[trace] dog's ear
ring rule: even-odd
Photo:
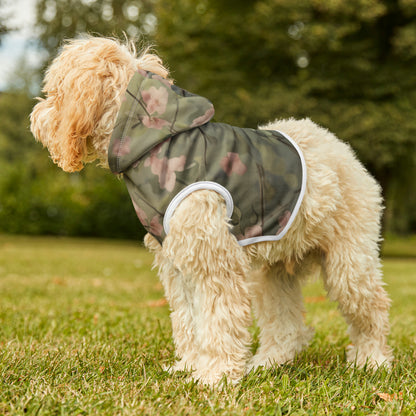
[[[56,131],[59,124],[59,120],[55,106],[55,99],[51,96],[46,99],[38,98],[39,102],[35,106],[30,116],[31,125],[30,126],[31,131],[35,138],[48,148],[53,160],[57,162],[59,159],[58,155],[59,153],[59,146],[56,140]]]
[[[98,157],[87,143],[104,143],[110,137],[123,94],[128,83],[135,70],[135,59],[126,47],[110,39],[102,38],[86,37],[88,38],[68,41],[46,72],[44,88],[45,97],[35,107],[31,115],[31,129],[35,137],[47,147],[54,162],[64,170],[70,172],[81,170],[84,162],[92,161]]]
[[[121,102],[129,81],[138,68],[153,72],[165,78],[169,75],[160,58],[147,49],[137,58],[133,43],[124,45],[113,39],[88,36],[81,39],[69,40],[47,70],[43,90],[45,97],[35,106],[31,116],[31,130],[35,137],[47,147],[54,162],[64,170],[70,172],[81,170],[84,162],[89,162],[101,157],[106,150]]]
[[[105,77],[110,75],[91,69],[68,70],[64,77],[56,78],[60,75],[56,73],[48,73],[45,87],[46,99],[40,101],[35,107],[31,115],[31,129],[35,137],[47,147],[54,162],[65,171],[72,172],[82,170],[83,162],[87,154],[87,138],[95,134],[95,130],[103,115],[103,110],[106,106],[108,98],[105,93],[107,83]]]

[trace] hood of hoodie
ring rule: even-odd
[[[215,111],[211,102],[205,98],[188,92],[172,84],[164,78],[150,72],[138,70],[129,83],[119,111],[110,142],[108,154],[109,166],[112,172],[118,174],[128,170],[130,166],[142,158],[159,144],[177,134],[205,124],[213,117]]]

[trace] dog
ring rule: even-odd
[[[379,257],[380,225],[382,202],[380,187],[357,159],[349,146],[308,119],[277,120],[257,130],[264,140],[284,143],[291,152],[298,177],[294,177],[282,154],[268,164],[269,174],[293,178],[291,208],[278,212],[278,236],[261,238],[262,229],[255,220],[242,225],[243,217],[235,219],[237,211],[226,185],[216,183],[211,176],[199,181],[213,186],[194,187],[181,194],[167,218],[147,212],[139,188],[151,187],[152,200],[160,199],[154,189],[173,191],[182,173],[194,167],[202,155],[170,157],[163,148],[181,139],[192,153],[192,145],[177,126],[161,117],[171,99],[178,102],[177,112],[189,119],[189,134],[199,134],[222,146],[222,129],[209,121],[214,113],[209,101],[175,86],[160,58],[149,49],[138,55],[133,44],[108,38],[86,36],[67,41],[46,71],[43,90],[45,98],[39,98],[30,116],[32,134],[49,150],[52,160],[66,172],[80,171],[86,163],[94,162],[124,177],[139,219],[147,229],[144,245],[155,254],[155,262],[171,311],[172,329],[177,361],[170,369],[191,371],[192,378],[206,384],[217,385],[225,377],[232,382],[238,382],[249,370],[288,363],[311,341],[313,330],[305,326],[301,285],[309,276],[321,274],[330,300],[338,302],[339,308],[347,323],[352,344],[347,349],[346,360],[359,367],[374,368],[389,366],[394,356],[388,344],[390,300],[384,288]],[[248,169],[239,152],[228,151],[216,160],[223,177],[241,176]],[[259,328],[259,346],[254,355],[250,354],[252,309]],[[164,139],[152,148],[147,145],[143,136],[150,131],[165,131]],[[133,138],[122,135],[126,125],[140,130]],[[253,186],[245,188],[240,200],[258,193]],[[126,101],[142,110],[143,114],[134,118]],[[151,186],[143,179],[141,171],[155,178]],[[140,153],[131,156],[130,147],[142,146]],[[129,88],[133,79],[138,80],[135,92]],[[134,185],[133,176],[142,181],[141,185]],[[191,104],[181,107],[182,100]],[[203,166],[209,171],[209,161]],[[251,181],[255,174],[245,177]]]

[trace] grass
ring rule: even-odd
[[[381,415],[416,415],[416,295],[416,245],[413,239],[404,259],[398,257],[397,241],[386,242],[384,253],[392,252],[397,257],[384,259],[385,278],[393,303],[391,311],[392,330],[390,339],[396,358],[391,371],[379,370],[374,373],[350,368],[345,364],[346,327],[335,305],[326,300],[320,283],[309,284],[305,289],[307,322],[316,328],[315,338],[309,348],[297,357],[294,364],[249,374],[237,386],[226,386],[221,390],[212,390],[189,381],[186,374],[170,375],[162,369],[174,361],[168,308],[164,302],[162,288],[151,268],[152,257],[137,243],[112,241],[0,236],[0,415],[256,415],[320,415],[328,414]]]
[[[416,259],[416,235],[413,235],[405,237],[401,237],[390,235],[386,237],[383,243],[382,251],[383,255],[388,257],[405,258],[411,258]]]

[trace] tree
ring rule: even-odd
[[[29,114],[35,102],[23,91],[11,91],[0,94],[0,163],[1,167],[0,184],[0,232],[36,234],[81,235],[126,238],[136,238],[144,236],[144,230],[140,227],[123,183],[101,169],[91,167],[80,173],[68,175],[55,166],[49,158],[47,151],[34,141],[29,129]]]
[[[244,8],[240,2],[202,1],[183,0],[179,2],[160,0],[155,8],[158,21],[156,37],[160,52],[172,69],[173,76],[181,86],[206,96],[214,102],[218,120],[254,127],[258,124],[277,117],[310,117],[350,142],[366,165],[382,184],[387,202],[386,227],[390,230],[406,231],[415,219],[414,206],[404,201],[406,208],[401,205],[401,213],[405,213],[406,221],[398,222],[397,198],[416,192],[414,180],[403,181],[403,177],[415,172],[416,122],[416,8],[411,0],[353,0],[349,1],[301,0],[294,2],[286,0],[263,0],[244,2]]]
[[[36,144],[29,130],[29,115],[35,102],[29,96],[28,90],[33,83],[33,75],[27,72],[26,64],[20,66],[25,69],[19,72],[11,84],[14,87],[0,95],[0,163],[2,167],[0,178],[0,230],[4,232],[36,234],[88,235],[92,236],[136,238],[144,235],[144,229],[140,226],[123,183],[101,169],[90,167],[79,173],[68,175],[53,165],[46,151],[40,145]],[[79,31],[100,32],[104,35],[118,35],[122,38],[122,28],[134,36],[136,32],[135,25],[143,21],[143,33],[152,31],[152,18],[147,14],[148,6],[144,3],[79,0],[67,1],[39,0],[37,4],[37,28],[40,34],[39,45],[49,52],[50,58],[56,55],[57,48],[65,37],[75,37]]]
[[[146,0],[133,1],[127,0],[49,0],[37,0],[37,21],[36,26],[39,31],[39,39],[41,46],[49,52],[50,56],[55,56],[57,47],[61,44],[63,39],[76,37],[81,33],[94,33],[109,36],[115,36],[122,38],[124,32],[130,37],[144,36],[152,32],[154,28],[155,18],[152,12],[152,0]]]
[[[0,177],[0,232],[35,234],[83,235],[106,237],[136,238],[144,235],[144,229],[140,226],[123,183],[113,176],[101,169],[90,167],[79,173],[68,175],[55,166],[50,159],[47,151],[34,141],[29,129],[29,115],[36,101],[29,97],[29,91],[34,79],[33,74],[29,73],[26,65],[22,64],[11,83],[12,87],[0,95],[0,163],[2,170]],[[36,24],[40,34],[39,45],[49,52],[49,58],[56,55],[58,46],[64,38],[76,36],[78,31],[99,31],[104,35],[117,34],[115,29],[119,23],[118,35],[122,37],[122,29],[129,30],[129,25],[139,22],[142,17],[136,14],[140,7],[129,2],[77,0],[69,1],[39,0],[37,4],[38,20]],[[145,4],[140,10],[146,9]]]
[[[273,118],[292,117],[309,117],[333,131],[341,138],[350,142],[366,165],[382,184],[386,198],[386,229],[392,231],[416,231],[415,152],[416,138],[416,9],[414,0],[296,0],[226,0],[37,0],[37,28],[40,44],[53,57],[64,38],[73,37],[83,32],[122,37],[125,31],[130,38],[140,35],[156,44],[159,53],[169,67],[177,84],[193,92],[207,96],[215,104],[217,120],[248,127],[254,127]],[[105,182],[105,172],[92,169],[72,176],[59,173],[39,146],[35,149],[28,145],[28,157],[23,163],[36,169],[17,180],[39,196],[34,215],[41,219],[48,212],[54,214],[55,224],[72,223],[71,233],[89,233],[87,229],[80,230],[79,224],[93,224],[96,218],[95,213],[102,206],[110,207],[107,216],[118,206],[122,212],[132,212],[128,197],[120,198],[122,184]],[[11,168],[8,158],[14,132],[2,127],[16,125],[15,113],[1,108],[1,100],[19,102],[16,97],[4,95],[0,97],[0,163]],[[22,120],[27,123],[28,110],[22,104]],[[62,201],[58,208],[52,206],[57,197]],[[97,228],[104,228],[105,220],[102,216]],[[5,174],[3,169],[2,185],[5,190]],[[0,188],[0,200],[4,204],[3,194]],[[113,198],[104,189],[112,189]],[[27,130],[27,140],[33,140]],[[56,216],[56,208],[63,217]],[[43,189],[51,190],[48,196]]]
[[[7,20],[10,16],[2,11],[2,13],[0,13],[0,47],[1,45],[2,37],[8,33],[10,32],[11,28],[8,26],[7,21]],[[0,9],[1,11],[4,6],[4,0],[0,0]]]

